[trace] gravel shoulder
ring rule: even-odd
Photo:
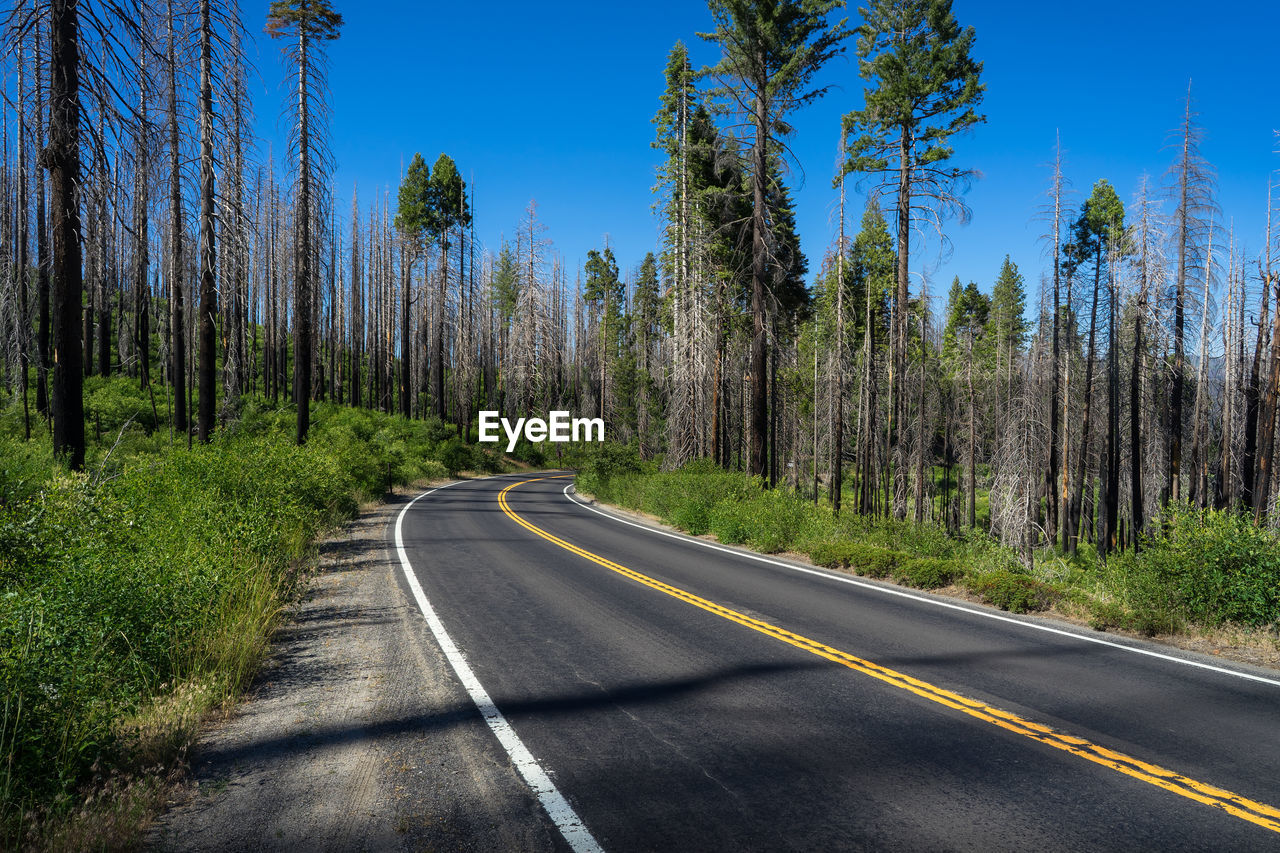
[[[417,492],[400,491],[383,504],[370,507],[320,545],[320,563],[307,591],[290,609],[270,655],[247,697],[226,717],[203,732],[193,753],[191,777],[147,835],[146,848],[162,851],[291,850],[412,850],[473,851],[561,849],[563,841],[492,735],[441,654],[404,585],[391,538],[397,514]]]

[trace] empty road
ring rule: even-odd
[[[519,475],[468,481],[425,493],[403,511],[394,529],[406,593],[414,599],[499,740],[563,833],[564,847],[582,850],[1280,850],[1280,675],[1042,621],[1051,631],[995,611],[819,570],[805,570],[647,529],[571,500],[564,475]]]

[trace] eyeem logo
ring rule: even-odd
[[[499,417],[499,411],[486,410],[479,413],[479,442],[497,442],[501,439],[497,432],[500,424],[508,440],[506,452],[513,451],[522,432],[525,438],[531,442],[538,443],[548,440],[554,442],[584,441],[604,442],[604,421],[599,418],[571,418],[568,411],[555,410],[550,412],[548,421],[541,418],[518,418],[513,425],[506,417]]]

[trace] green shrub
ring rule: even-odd
[[[1149,620],[1160,630],[1172,620],[1186,619],[1212,626],[1228,622],[1262,627],[1280,622],[1280,543],[1272,531],[1253,525],[1252,519],[1234,511],[1200,510],[1177,504],[1152,527],[1157,532],[1143,542],[1140,550],[1112,556],[1103,570],[1105,580],[1133,611],[1156,615]]]
[[[876,546],[850,542],[836,542],[811,545],[808,552],[811,559],[817,564],[832,568],[848,568],[861,575],[874,578],[883,578],[892,575],[897,564],[910,558],[899,552]]]
[[[464,443],[461,438],[455,436],[442,443],[437,453],[440,462],[452,477],[464,470],[475,470],[475,458],[472,447]]]
[[[967,585],[987,603],[1004,610],[1016,613],[1025,613],[1044,610],[1051,606],[1057,596],[1052,587],[1027,575],[1005,570],[975,576]]]
[[[97,381],[94,391],[104,428],[103,443],[89,446],[87,474],[58,473],[45,434],[30,442],[16,441],[10,426],[0,428],[0,786],[0,848],[12,838],[23,811],[63,807],[95,763],[106,769],[128,752],[121,733],[123,721],[185,685],[199,684],[214,701],[233,692],[249,677],[284,600],[298,581],[298,564],[312,553],[314,539],[322,530],[354,512],[361,498],[379,494],[390,484],[447,475],[437,454],[446,451],[452,464],[491,465],[494,457],[457,442],[452,428],[433,419],[414,421],[326,404],[315,405],[311,438],[302,448],[293,443],[294,410],[247,399],[240,420],[217,431],[211,444],[187,449],[163,430],[148,438],[135,420],[117,445],[106,424],[127,421],[136,396],[128,380]]]
[[[53,455],[48,445],[44,443],[25,442],[19,438],[0,435],[0,513],[7,506],[22,503],[38,492],[51,478],[54,465]]]
[[[536,468],[546,467],[547,462],[547,456],[542,444],[532,442],[522,436],[517,443],[510,455],[516,459]]]
[[[712,512],[719,503],[734,504],[755,499],[763,491],[759,482],[740,474],[720,471],[708,460],[696,460],[678,471],[657,474],[652,477],[654,487],[649,498],[657,515],[696,536],[712,531]]]
[[[891,576],[899,564],[910,559],[908,555],[875,546],[868,545],[858,547],[850,556],[849,564],[852,569],[863,575],[874,578],[883,578]]]
[[[609,443],[602,443],[588,457],[577,475],[576,482],[579,489],[607,501],[610,497],[609,486],[613,478],[628,474],[636,474],[642,470],[638,452],[633,447]]]
[[[127,423],[133,422],[148,434],[158,428],[157,411],[153,409],[149,395],[136,381],[123,377],[104,377],[95,375],[86,378],[84,385],[86,417],[94,430],[101,429],[108,443],[114,440],[117,432]]]
[[[1105,631],[1121,627],[1126,624],[1128,613],[1124,607],[1117,602],[1094,600],[1088,603],[1089,616],[1088,623],[1094,630]]]
[[[1089,613],[1088,624],[1094,629],[1104,631],[1116,629],[1127,630],[1150,637],[1160,634],[1176,633],[1184,628],[1184,622],[1176,613],[1147,606],[1131,610],[1114,601],[1091,601],[1088,606]]]
[[[753,521],[751,511],[742,501],[726,500],[716,503],[710,510],[708,521],[708,529],[722,542],[728,544],[738,544],[746,542],[750,534]]]
[[[951,560],[934,557],[921,557],[904,561],[895,567],[895,576],[908,585],[921,589],[934,589],[947,586],[962,574],[961,569]]]
[[[830,569],[848,568],[850,560],[848,554],[851,543],[821,542],[808,544],[806,552],[813,563]]]

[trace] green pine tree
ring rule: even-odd
[[[748,109],[753,133],[750,170],[752,210],[751,293],[752,337],[750,356],[749,472],[758,476],[766,474],[768,422],[768,398],[769,256],[769,206],[766,200],[770,157],[777,152],[774,138],[790,132],[785,117],[792,111],[824,95],[826,87],[813,87],[811,80],[825,62],[842,51],[841,41],[847,34],[843,20],[830,26],[828,16],[839,5],[838,0],[710,0],[709,5],[715,24],[714,31],[698,35],[721,46],[721,61],[701,73],[724,82],[717,92]]]
[[[910,235],[913,211],[927,203],[940,213],[967,213],[954,188],[973,173],[947,164],[953,153],[951,139],[986,119],[977,113],[985,87],[980,81],[982,65],[970,56],[975,37],[973,27],[961,28],[951,11],[951,0],[872,0],[861,12],[864,23],[858,30],[857,53],[861,77],[871,85],[864,89],[864,107],[845,115],[847,155],[843,173],[857,172],[872,176],[879,186],[895,189],[897,244],[896,304],[905,308],[896,312],[892,340],[891,376],[904,376],[907,357]],[[894,381],[890,413],[890,439],[894,447],[895,489],[894,514],[901,519],[906,511],[906,448],[897,438],[907,433],[898,426],[906,411],[905,384]]]
[[[1026,341],[1029,325],[1024,316],[1026,305],[1026,297],[1024,279],[1015,263],[1006,254],[992,293],[989,320],[989,335],[1001,346],[1013,353],[1020,353]]]

